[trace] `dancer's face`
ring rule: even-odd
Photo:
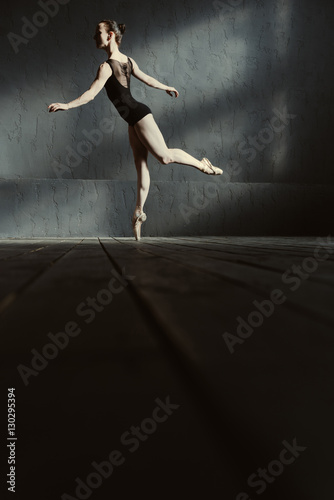
[[[105,26],[103,23],[99,23],[101,24],[97,25],[94,37],[93,37],[96,42],[97,49],[98,48],[105,48],[109,43],[110,39],[110,35],[107,31]]]

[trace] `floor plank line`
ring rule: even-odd
[[[140,307],[148,323],[152,325],[152,331],[159,331],[159,339],[167,350],[172,359],[176,362],[187,383],[192,389],[198,404],[208,421],[208,425],[213,433],[218,444],[218,449],[223,453],[222,459],[226,458],[226,448],[230,456],[231,463],[237,464],[238,458],[236,443],[236,436],[227,435],[226,430],[232,423],[222,411],[220,404],[218,404],[215,394],[203,372],[196,354],[189,349],[189,345],[184,342],[182,333],[178,333],[177,325],[171,326],[164,316],[158,314],[157,310],[152,308],[149,302],[136,287],[131,281],[128,285],[129,290]],[[112,257],[103,242],[99,240],[102,247],[114,267],[121,273],[121,268],[116,259]],[[243,482],[244,477],[239,477],[240,481]],[[113,240],[117,241],[117,237]]]
[[[0,303],[0,316],[12,306],[22,293],[23,293],[42,276],[54,265],[74,248],[85,240],[81,239],[80,242],[74,244],[67,250],[53,260],[48,263],[30,278],[19,286],[14,292],[11,292],[1,299]]]
[[[6,298],[5,311],[1,317],[2,350],[6,355],[0,369],[3,388],[17,387],[21,461],[27,465],[20,473],[20,480],[28,493],[36,491],[36,464],[39,459],[38,498],[59,499],[64,492],[75,496],[75,477],[85,480],[93,470],[90,464],[104,461],[112,449],[121,448],[127,461],[93,496],[103,500],[109,496],[132,498],[141,490],[154,499],[163,485],[162,498],[226,498],[253,497],[246,482],[249,475],[279,457],[283,442],[307,447],[297,462],[272,483],[263,497],[270,499],[297,498],[310,499],[327,498],[331,486],[328,471],[333,461],[333,420],[334,342],[333,327],[324,326],[323,318],[333,318],[333,264],[328,261],[295,292],[282,283],[280,272],[291,263],[313,254],[314,242],[307,238],[237,238],[233,245],[218,237],[166,238],[144,238],[138,243],[132,238],[107,238],[56,242],[36,252],[22,253],[49,244],[49,240],[14,244],[9,241],[0,244],[0,257],[13,257],[1,263],[0,291]],[[156,398],[167,397],[180,408],[133,454],[119,440],[123,432],[143,422],[148,435],[153,428],[150,419]],[[259,301],[280,283],[288,301],[296,301],[295,310],[283,302],[266,315],[265,307],[255,309],[255,300]],[[45,272],[17,297],[12,294],[75,243],[76,247]],[[117,295],[111,281],[112,276],[123,271],[134,278]],[[26,385],[18,366],[32,368]],[[320,317],[311,319],[308,307]]]
[[[180,244],[176,243],[176,246],[182,247],[199,256],[222,262],[239,264],[249,267],[253,267],[256,269],[280,273],[285,272],[293,263],[300,264],[300,260],[304,258],[299,255],[295,255],[296,262],[290,261],[288,267],[286,262],[284,266],[272,265],[268,265],[261,263],[258,258],[262,255],[257,254],[241,258],[239,253],[236,257],[236,252],[223,250],[219,251],[217,249],[207,248],[202,245],[187,245],[183,243]],[[333,273],[330,273],[332,267],[329,259],[322,263],[323,271],[328,271],[328,273],[321,276],[317,273],[311,276],[312,281],[322,284],[332,285],[334,280]],[[161,243],[148,241],[144,244],[164,249],[166,249],[165,245]],[[273,255],[272,260],[277,263],[277,255]],[[283,260],[285,258],[285,254],[280,251],[280,256]],[[329,276],[333,276],[333,278],[329,280]],[[291,259],[291,255],[289,255],[289,259]],[[326,261],[329,264],[326,266]]]
[[[152,255],[158,256],[171,262],[174,262],[182,266],[186,269],[208,275],[228,283],[238,286],[243,289],[259,295],[266,299],[268,298],[268,291],[254,283],[246,282],[243,276],[237,277],[233,277],[226,272],[221,272],[213,271],[207,268],[203,268],[193,263],[189,263],[188,259],[185,261],[177,257],[172,257],[170,250],[166,250],[166,256],[147,247],[155,246],[151,244],[140,243],[142,244],[136,248],[140,252],[145,252]],[[299,313],[324,325],[332,328],[334,325],[334,320],[332,312],[330,309],[326,308],[322,311],[313,310],[309,305],[304,305],[294,300],[294,296],[292,294],[292,299],[286,302],[284,307],[289,310]],[[136,244],[137,243],[126,242],[135,248]],[[331,300],[331,295],[328,295],[328,300]]]
[[[32,253],[37,252],[47,247],[49,245],[45,245],[36,249],[26,250],[26,251],[4,257],[1,257],[0,255],[0,262],[2,262],[6,261]]]

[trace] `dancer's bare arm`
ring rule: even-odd
[[[172,97],[174,92],[176,98],[179,96],[179,92],[173,87],[170,87],[161,83],[157,80],[141,71],[139,68],[137,63],[131,58],[130,58],[133,64],[133,73],[132,73],[135,77],[149,86],[153,87],[154,88],[164,90]]]
[[[100,91],[101,91],[109,77],[111,76],[112,72],[109,64],[105,62],[100,65],[95,79],[89,89],[76,99],[68,103],[53,103],[48,106],[49,112],[55,112],[61,110],[66,110],[84,105],[93,100]]]

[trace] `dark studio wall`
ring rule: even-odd
[[[189,166],[161,165],[150,155],[151,188],[145,209],[148,217],[142,236],[219,235],[328,234],[332,228],[333,169],[332,165],[333,63],[333,5],[331,1],[297,0],[232,0],[220,1],[184,0],[136,1],[41,0],[8,2],[1,9],[1,106],[0,237],[130,236],[136,189],[136,172],[127,134],[127,125],[108,100],[104,90],[88,105],[65,112],[49,114],[46,106],[52,102],[69,102],[85,91],[94,79],[99,64],[107,58],[105,52],[96,50],[93,35],[97,22],[106,17],[127,25],[120,51],[134,58],[143,71],[179,90],[180,97],[175,99],[132,78],[132,92],[135,98],[149,105],[169,147],[180,147],[200,159],[204,156],[225,170],[222,177],[209,177]]]

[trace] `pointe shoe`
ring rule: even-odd
[[[209,175],[219,175],[223,174],[223,170],[217,167],[214,167],[211,163],[207,158],[203,158],[201,161],[204,167],[201,171]]]
[[[141,238],[141,224],[147,220],[147,218],[146,214],[142,211],[140,206],[140,210],[136,210],[134,215],[132,221],[133,230],[135,238],[138,242]]]

